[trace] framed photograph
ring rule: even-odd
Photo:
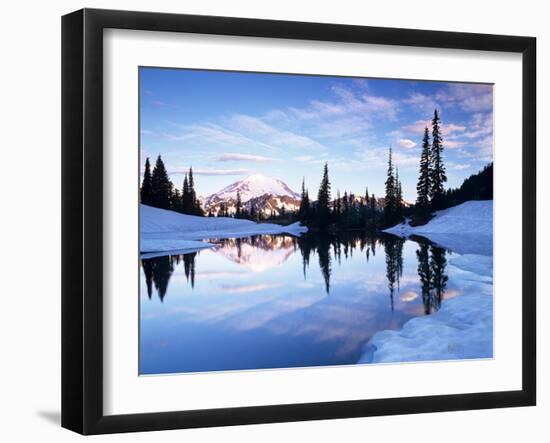
[[[536,397],[536,282],[535,78],[536,42],[534,38],[250,19],[84,9],[62,17],[62,157],[63,163],[62,426],[83,434],[93,434],[535,405]]]

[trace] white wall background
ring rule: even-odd
[[[21,0],[3,3],[0,45],[0,142],[2,169],[0,176],[0,239],[1,257],[0,348],[2,352],[0,368],[0,440],[8,442],[31,441],[72,441],[84,438],[59,427],[60,399],[60,16],[82,7],[128,9],[323,22],[536,36],[538,40],[538,82],[539,226],[550,221],[548,204],[543,206],[543,196],[549,194],[548,181],[542,178],[542,169],[549,170],[548,158],[542,155],[544,123],[550,120],[550,93],[543,88],[543,77],[550,75],[550,31],[545,3],[536,0],[489,2],[466,0],[448,2],[393,0],[366,3],[350,0],[332,2],[285,0],[270,1],[206,0],[179,3],[162,0],[61,1],[35,2]],[[544,296],[550,284],[539,279],[539,407],[327,421],[120,435],[95,437],[94,441],[133,441],[253,442],[306,441],[332,442],[345,440],[451,442],[476,441],[547,441],[550,435],[550,383],[547,379],[550,365],[547,341],[550,337],[550,327],[543,321],[550,304]],[[543,257],[540,250],[550,247],[547,234],[541,232],[539,238],[539,275],[550,265],[547,254]]]

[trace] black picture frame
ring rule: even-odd
[[[62,20],[62,426],[82,434],[95,434],[294,421],[525,406],[535,405],[536,401],[536,38],[525,37],[355,26],[207,16],[83,9],[64,16]],[[522,124],[522,221],[522,283],[522,389],[516,391],[476,393],[299,404],[291,404],[122,415],[103,415],[103,302],[102,298],[103,236],[103,184],[103,98],[103,30],[108,28],[324,41],[507,52],[522,54],[523,71]]]

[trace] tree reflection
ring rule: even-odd
[[[329,238],[323,235],[322,235],[318,244],[317,249],[319,261],[319,265],[321,270],[325,284],[325,290],[328,295],[330,291],[330,277],[332,272],[330,250],[331,242]]]
[[[391,236],[384,236],[384,240],[386,271],[386,275],[388,282],[390,301],[390,305],[392,312],[394,309],[394,295],[396,291],[399,291],[399,286],[400,280],[403,274],[403,248],[405,241],[403,238]]]
[[[146,282],[148,297],[151,299],[153,284],[161,301],[163,301],[166,294],[170,278],[174,270],[174,257],[170,256],[164,256],[148,259],[142,259],[142,266],[144,271]]]
[[[214,251],[225,253],[226,257],[239,264],[245,265],[256,264],[261,257],[266,258],[265,254],[256,255],[257,250],[268,251],[284,250],[289,252],[275,257],[281,257],[271,263],[267,260],[265,269],[269,270],[269,266],[276,266],[299,250],[301,254],[303,278],[307,280],[312,254],[317,254],[319,270],[323,279],[326,295],[331,293],[331,278],[335,267],[344,266],[346,260],[359,252],[365,254],[366,261],[375,256],[378,243],[382,243],[385,254],[386,277],[388,284],[390,307],[394,311],[394,299],[400,288],[400,284],[403,274],[403,254],[405,239],[389,235],[367,235],[363,232],[320,233],[316,232],[296,237],[285,235],[260,235],[239,239],[218,240]],[[445,250],[435,246],[421,239],[414,239],[420,244],[416,253],[418,264],[417,268],[425,313],[429,314],[439,309],[446,290],[448,278],[445,272],[447,263]],[[182,265],[185,278],[193,290],[195,286],[196,263],[199,251],[185,254],[142,259],[141,263],[145,279],[147,294],[150,300],[155,289],[162,302],[165,297],[170,279],[175,268]]]
[[[424,313],[428,315],[439,310],[447,287],[448,277],[445,272],[447,263],[445,250],[430,244],[425,241],[419,243],[419,248],[416,252],[418,263],[417,271],[420,278],[422,298],[424,309]]]

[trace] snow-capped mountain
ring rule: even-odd
[[[282,210],[287,211],[295,211],[299,208],[300,202],[300,195],[292,190],[288,185],[281,180],[260,174],[254,174],[234,183],[215,193],[210,195],[202,200],[202,206],[213,215],[217,215],[223,205],[227,214],[234,214],[237,201],[237,196],[239,193],[243,208],[249,211],[253,207],[255,211],[260,212],[265,216],[275,215],[279,215]]]

